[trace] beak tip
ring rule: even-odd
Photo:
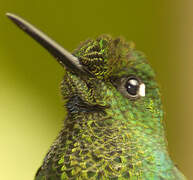
[[[11,13],[7,12],[5,15],[11,20],[15,22],[17,18],[18,19],[19,18],[15,15]]]
[[[11,13],[8,12],[4,14],[9,18],[13,18],[11,17],[15,16]]]
[[[59,62],[63,67],[65,65],[66,67],[73,68],[77,69],[81,71],[84,71],[82,66],[80,63],[80,62],[77,57],[74,56],[57,43],[50,38],[42,32],[26,21],[20,17],[14,14],[7,12],[5,15],[14,23],[21,29],[29,35],[35,40],[39,43],[46,49],[50,52],[50,54],[54,56]]]

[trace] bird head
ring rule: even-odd
[[[159,88],[155,79],[155,75],[153,70],[147,61],[143,53],[140,52],[135,49],[134,43],[125,41],[122,37],[114,38],[108,35],[103,35],[94,39],[90,39],[80,44],[80,46],[71,53],[70,53],[31,24],[19,17],[13,14],[7,13],[7,15],[13,22],[34,39],[37,41],[53,55],[65,70],[64,80],[62,82],[62,94],[67,103],[67,108],[69,112],[73,114],[83,112],[102,112],[110,116],[125,116],[120,119],[125,119],[129,122],[139,123],[148,128],[155,126],[158,121],[152,121],[152,119],[157,119],[162,120],[162,108]]]
[[[78,48],[74,50],[72,54],[76,57],[81,65],[81,70],[70,68],[67,67],[62,85],[62,93],[65,99],[69,100],[68,106],[70,113],[76,113],[79,111],[91,112],[100,111],[111,114],[114,118],[120,116],[125,116],[119,119],[124,119],[126,118],[128,122],[134,121],[136,123],[144,124],[144,126],[150,127],[156,125],[151,121],[154,118],[162,120],[162,108],[159,88],[155,79],[155,73],[147,61],[145,55],[135,49],[134,43],[130,42],[126,42],[123,38],[113,38],[108,35],[103,35],[94,39],[90,39],[80,44]]]

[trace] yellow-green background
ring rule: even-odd
[[[192,167],[193,157],[193,116],[192,112],[193,100],[193,51],[193,14],[192,10],[193,4],[190,0],[115,0],[78,0],[71,1],[63,0],[0,0],[0,180],[28,180],[33,179],[34,174],[41,163],[45,154],[60,128],[64,117],[63,103],[61,99],[59,88],[59,84],[62,78],[63,70],[50,55],[35,42],[13,25],[5,16],[5,12],[13,12],[25,18],[48,34],[69,50],[76,48],[80,41],[84,40],[89,37],[94,37],[100,34],[109,33],[115,36],[121,35],[128,39],[134,41],[138,49],[145,52],[149,60],[157,73],[157,78],[161,85],[166,114],[167,135],[169,143],[169,148],[172,156],[180,168],[186,175],[189,179],[193,179]]]

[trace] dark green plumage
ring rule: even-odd
[[[179,173],[170,159],[166,149],[166,145],[162,123],[163,113],[160,98],[159,89],[154,79],[154,72],[146,61],[145,56],[134,48],[133,43],[127,43],[121,38],[112,39],[110,36],[101,36],[95,40],[89,40],[84,43],[73,53],[93,76],[77,76],[75,72],[66,71],[62,85],[62,94],[65,98],[68,115],[64,122],[64,126],[60,134],[48,153],[40,170],[37,176],[39,176],[56,179],[136,179],[183,179],[183,176]],[[119,92],[115,84],[117,79],[131,75],[139,78],[145,83],[147,91],[146,96],[135,100],[129,99]]]
[[[129,43],[121,38],[113,38],[107,35],[99,36],[98,38],[88,40],[80,45],[71,55],[40,32],[17,16],[10,14],[7,15],[21,28],[36,40],[42,44],[51,54],[55,56],[65,69],[65,74],[61,85],[61,89],[67,111],[67,117],[65,118],[63,127],[47,154],[42,165],[39,169],[36,174],[35,180],[68,180],[66,179],[79,180],[89,179],[98,180],[122,180],[126,179],[133,180],[184,180],[186,179],[180,171],[175,166],[168,154],[166,141],[163,124],[163,112],[159,89],[154,72],[148,63],[143,53],[136,50],[133,43]]]

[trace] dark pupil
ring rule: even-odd
[[[134,95],[133,96],[137,94],[139,86],[138,81],[135,79],[131,79],[127,81],[126,86],[127,91],[130,95]],[[130,82],[135,81],[136,81],[136,84],[133,84]]]

